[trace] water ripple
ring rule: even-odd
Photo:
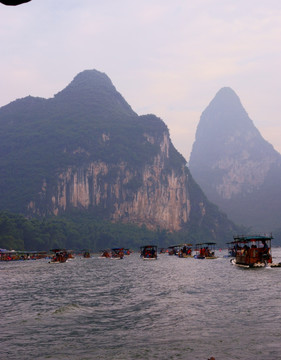
[[[231,265],[228,259],[201,261],[193,259],[180,259],[163,255],[155,262],[144,262],[135,253],[121,261],[100,260],[96,258],[90,259],[76,259],[71,262],[54,266],[46,261],[36,261],[12,263],[0,263],[1,319],[1,344],[3,359],[68,359],[72,360],[91,359],[197,359],[204,360],[214,356],[216,360],[253,359],[259,360],[278,358],[281,350],[281,332],[280,328],[281,312],[281,300],[280,269],[267,270],[240,270]],[[281,258],[281,251],[276,250],[277,257]]]

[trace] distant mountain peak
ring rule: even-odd
[[[77,74],[67,87],[55,95],[55,97],[67,94],[89,92],[103,91],[106,90],[116,91],[116,90],[108,76],[104,73],[93,69],[94,70],[85,70]]]
[[[234,90],[230,87],[222,87],[217,93],[215,97],[219,96],[223,96],[234,97],[238,98],[238,97]]]
[[[96,111],[104,113],[110,111],[120,115],[135,116],[136,114],[122,96],[116,89],[110,79],[106,74],[96,70],[85,70],[74,77],[74,79],[61,91],[54,96],[54,99],[60,102],[66,102],[72,106],[81,106],[81,104],[86,107],[92,107]]]
[[[281,156],[274,149],[262,136],[244,109],[239,98],[231,88],[223,87],[218,92],[202,114],[196,132],[196,139],[193,145],[189,163],[189,167],[193,176],[211,201],[220,206],[233,221],[248,226],[276,226],[280,221],[279,217],[281,206],[281,202],[276,201],[281,195]],[[274,211],[267,211],[273,209],[272,204],[277,204]]]
[[[221,108],[229,111],[231,108],[231,110],[240,111],[241,113],[242,109],[245,113],[245,111],[238,96],[235,92],[234,90],[229,87],[224,87],[219,90],[210,104],[209,107],[219,107]]]

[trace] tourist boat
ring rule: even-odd
[[[189,258],[193,257],[192,252],[192,244],[183,244],[179,246],[178,256],[181,258]]]
[[[99,255],[99,259],[104,259],[111,258],[111,251],[108,249],[104,249],[106,250],[102,250],[102,252],[100,256]]]
[[[47,258],[47,252],[45,251],[17,251],[13,250],[11,251],[4,249],[0,249],[0,261],[15,261],[34,260],[43,259]]]
[[[216,243],[214,242],[208,242],[204,244],[205,246],[205,259],[217,259],[217,256],[215,254],[215,249]]]
[[[53,250],[49,250],[54,253],[53,257],[52,257],[51,261],[48,262],[52,264],[64,263],[68,261],[70,255],[71,256],[69,252],[64,249],[51,249]]]
[[[199,243],[195,245],[195,250],[196,254],[194,256],[195,259],[217,259],[217,257],[215,254],[215,247],[216,243],[212,242],[207,242],[205,243]]]
[[[253,268],[276,267],[281,267],[281,263],[276,264],[272,263],[272,257],[271,242],[273,238],[271,233],[271,235],[250,235],[246,236],[242,235],[234,236],[234,247],[236,255],[234,259],[231,260],[231,263],[240,267],[245,268]]]
[[[83,252],[83,257],[86,258],[90,258],[91,257],[90,252],[91,251],[85,250]]]
[[[113,248],[111,252],[111,258],[115,260],[119,260],[124,258],[124,248]]]
[[[153,245],[148,245],[144,246],[141,246],[140,249],[141,255],[140,255],[143,259],[144,260],[157,260],[157,246]]]
[[[174,246],[169,246],[168,249],[168,255],[173,256],[171,255],[176,255],[177,257],[180,247],[180,245],[172,245]]]

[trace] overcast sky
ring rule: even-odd
[[[236,92],[249,115],[265,139],[281,153],[281,0],[85,0],[33,0],[29,3],[14,7],[0,5],[0,37],[1,45],[0,68],[0,106],[29,95],[49,98],[67,86],[78,73],[87,69],[94,69],[107,73],[116,88],[139,115],[152,113],[162,118],[169,128],[174,145],[188,160],[201,114],[221,87],[229,86]]]

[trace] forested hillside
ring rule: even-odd
[[[22,223],[25,227],[34,229],[29,237],[15,236],[20,247],[29,248],[36,245],[46,247],[62,244],[69,246],[86,246],[87,241],[94,249],[120,241],[126,241],[132,245],[141,243],[141,239],[159,241],[159,234],[166,233],[173,238],[194,239],[199,242],[206,241],[224,242],[238,228],[218,208],[209,201],[193,179],[182,155],[176,150],[171,141],[168,128],[163,121],[154,115],[138,116],[116,90],[111,81],[106,75],[95,70],[87,70],[77,75],[67,87],[50,99],[28,97],[14,101],[0,109],[0,210],[20,214],[29,219]],[[51,236],[46,224],[59,229],[59,235]],[[111,236],[104,230],[102,235],[100,229],[110,228]],[[15,225],[15,230],[22,234],[19,227]],[[132,232],[132,236],[123,234]]]

